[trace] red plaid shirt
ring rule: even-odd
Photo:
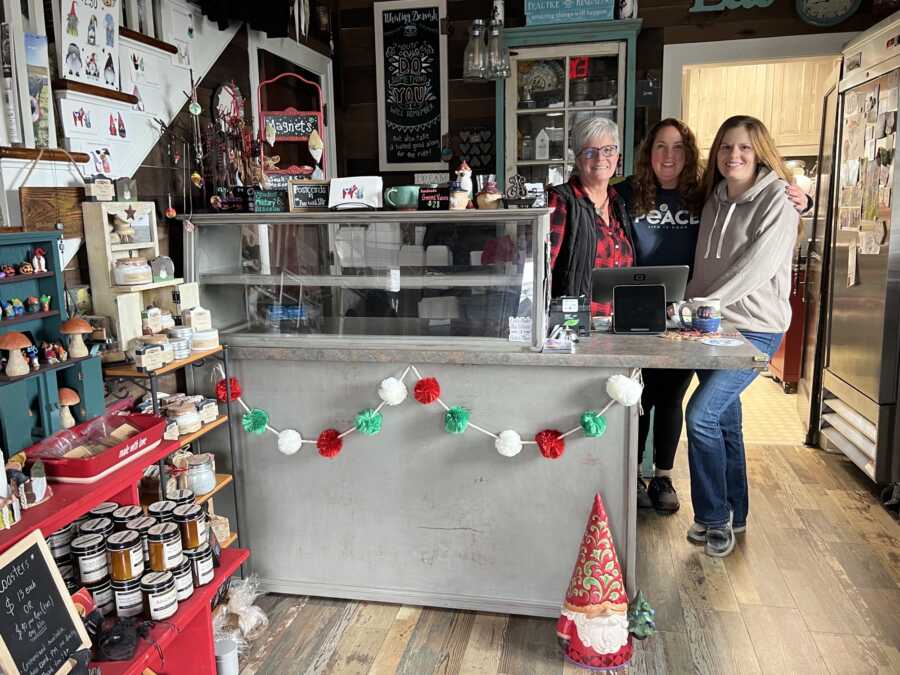
[[[594,267],[631,267],[634,263],[634,253],[624,228],[616,217],[611,205],[617,194],[613,186],[609,186],[608,191],[610,202],[609,214],[610,223],[605,223],[599,214],[596,223],[598,237]],[[565,202],[556,192],[551,192],[549,202],[550,213],[551,271],[554,267],[569,223]],[[591,314],[609,316],[612,311],[611,303],[599,303],[591,301]],[[572,176],[569,183],[578,199],[587,197],[577,176]]]

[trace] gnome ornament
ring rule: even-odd
[[[567,660],[580,667],[592,670],[617,670],[629,664],[633,650],[628,619],[628,597],[601,496],[597,493],[585,531],[576,563],[557,625],[557,635]]]

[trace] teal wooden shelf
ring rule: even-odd
[[[35,273],[30,275],[18,274],[11,276],[0,278],[0,285],[10,284],[24,282],[38,279],[54,277],[56,275],[52,272],[43,272],[41,273]]]
[[[29,312],[10,318],[5,318],[0,321],[0,331],[5,332],[4,329],[12,325],[38,320],[59,315],[59,310],[51,310],[46,312],[28,313]]]
[[[67,369],[75,366],[91,359],[100,359],[99,355],[76,358],[69,358],[67,361],[56,364],[43,364],[40,369],[20,376],[11,377],[4,375],[0,375],[0,387],[7,384],[22,382],[30,378],[37,377],[49,372]]]

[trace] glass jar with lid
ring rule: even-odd
[[[113,276],[116,285],[138,285],[153,282],[153,276],[152,270],[146,259],[141,257],[134,258],[125,258],[114,261]]]
[[[216,482],[214,462],[212,453],[203,453],[191,457],[188,461],[188,465],[186,483],[187,488],[191,490],[197,495],[205,495],[211,492],[215,488]]]

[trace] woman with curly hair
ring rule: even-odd
[[[693,265],[702,209],[706,196],[701,180],[702,172],[699,149],[693,132],[680,119],[666,118],[653,125],[640,147],[636,160],[635,174],[614,187],[625,202],[632,219],[635,260],[637,266]],[[643,415],[639,419],[638,461],[640,467],[650,428],[650,411],[654,411],[653,428],[655,474],[647,486],[639,473],[638,484],[638,507],[652,508],[661,513],[673,513],[679,509],[679,499],[670,479],[683,422],[683,400],[693,375],[691,370],[661,369],[644,369]],[[796,187],[787,194],[797,210],[808,207],[806,195]]]

